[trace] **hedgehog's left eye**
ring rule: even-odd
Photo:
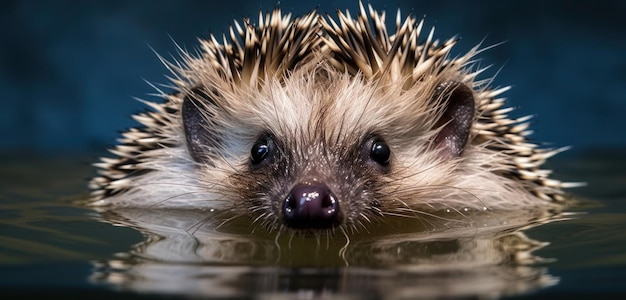
[[[378,140],[373,142],[370,154],[370,158],[376,162],[382,165],[388,165],[390,160],[390,150],[388,146],[384,141]]]
[[[259,166],[268,161],[272,156],[275,146],[273,140],[269,137],[262,137],[252,146],[250,154],[252,166]]]
[[[384,168],[388,167],[391,157],[391,151],[389,147],[385,141],[378,137],[370,138],[365,144],[364,153],[368,156],[369,161],[379,168],[381,167]]]

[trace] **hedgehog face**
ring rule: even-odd
[[[248,213],[268,227],[285,226],[289,228],[306,230],[327,229],[342,225],[359,223],[359,216],[375,214],[380,206],[377,193],[391,167],[392,153],[384,138],[375,132],[376,124],[357,124],[358,113],[351,110],[346,111],[343,103],[351,97],[362,97],[361,93],[352,94],[339,92],[348,85],[354,86],[349,77],[336,73],[339,84],[331,84],[326,77],[310,76],[304,71],[282,82],[278,81],[257,92],[238,93],[229,95],[205,93],[206,87],[193,89],[185,98],[182,105],[182,118],[189,154],[198,164],[199,172],[204,174],[204,182],[212,182],[216,180],[212,172],[221,165],[233,166],[224,179],[228,187],[224,189],[239,193],[223,193],[233,205],[237,213]],[[225,99],[237,97],[239,102],[247,102],[246,106],[230,107],[225,103],[234,103]],[[319,89],[327,83],[328,90]]]
[[[380,208],[377,193],[389,167],[390,153],[389,148],[381,138],[376,136],[364,139],[357,139],[331,144],[322,136],[306,139],[290,136],[262,135],[252,147],[248,167],[242,172],[231,177],[233,184],[241,190],[249,190],[240,200],[255,217],[260,217],[261,222],[270,227],[283,225],[289,228],[309,230],[326,229],[343,225],[351,226],[362,222],[361,217],[373,214]]]
[[[376,83],[327,68],[303,70],[254,91],[228,93],[206,93],[217,88],[213,87],[194,88],[185,98],[182,105],[182,120],[189,152],[208,182],[219,180],[210,175],[222,164],[233,167],[224,180],[232,191],[239,191],[239,195],[225,194],[239,213],[248,212],[269,227],[284,226],[294,229],[315,230],[343,226],[356,227],[395,208],[408,210],[409,199],[417,197],[415,190],[397,188],[408,182],[418,182],[427,174],[433,177],[428,182],[437,182],[445,172],[435,170],[420,172],[409,166],[429,156],[436,161],[452,161],[461,155],[467,143],[474,114],[474,99],[472,90],[460,83],[448,81],[437,85],[435,89],[416,86],[411,93],[393,85],[382,88]],[[411,101],[403,101],[405,107],[399,109],[389,97],[416,97]],[[436,123],[430,114],[437,116]],[[241,103],[234,108],[232,103]]]

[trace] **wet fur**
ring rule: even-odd
[[[496,97],[506,89],[494,90],[487,86],[488,80],[475,80],[481,70],[471,69],[478,47],[460,58],[450,59],[447,55],[455,40],[451,39],[440,45],[430,34],[422,44],[417,42],[423,24],[410,17],[398,25],[396,34],[387,35],[383,15],[362,6],[358,19],[339,12],[338,21],[314,12],[292,21],[277,10],[259,19],[259,27],[235,24],[222,44],[212,37],[202,42],[203,54],[199,58],[183,53],[183,63],[165,63],[173,71],[174,94],[162,94],[165,104],[146,103],[155,110],[134,116],[143,126],[128,131],[113,152],[117,158],[105,158],[99,163],[100,173],[92,182],[94,206],[221,209],[239,215],[248,215],[270,228],[280,228],[280,207],[286,193],[297,182],[311,180],[325,182],[339,199],[345,227],[355,229],[389,215],[419,217],[443,210],[462,215],[468,211],[510,210],[553,205],[564,199],[563,184],[548,177],[549,172],[540,169],[541,163],[561,150],[543,150],[526,141],[527,118],[509,119],[503,100]],[[446,123],[440,121],[449,103],[447,94],[437,89],[449,82],[455,82],[471,88],[476,109],[467,144],[458,155],[450,155],[447,149],[433,142]],[[259,169],[250,167],[250,148],[262,135],[271,135],[279,150],[270,166]],[[198,144],[186,140],[181,108],[186,99],[204,114]],[[372,136],[382,137],[391,149],[391,163],[385,168],[373,165],[363,153],[364,146]],[[293,38],[288,53],[282,48],[277,34]],[[190,143],[200,147],[190,152]]]

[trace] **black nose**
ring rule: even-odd
[[[284,224],[289,227],[297,229],[326,229],[339,225],[341,221],[338,202],[336,198],[327,186],[321,183],[306,184],[302,183],[293,187],[285,199],[282,207]]]

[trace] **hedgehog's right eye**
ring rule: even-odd
[[[254,164],[258,164],[264,160],[268,155],[269,151],[269,146],[267,143],[263,142],[257,142],[252,148],[251,153],[252,163]]]
[[[273,140],[269,137],[262,137],[252,146],[250,154],[251,160],[251,164],[254,166],[259,166],[263,163],[266,163],[272,157],[272,153],[275,147]]]

